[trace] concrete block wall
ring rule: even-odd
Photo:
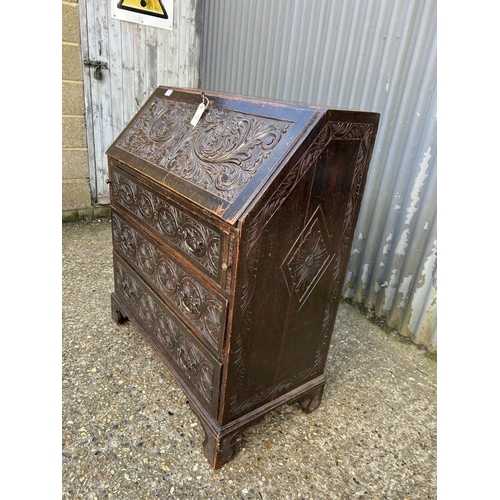
[[[84,112],[84,94],[81,56],[79,10],[77,0],[62,0],[62,7],[62,215],[63,221],[83,219],[106,215],[107,207],[96,207],[92,205],[90,192],[89,179],[88,156]]]

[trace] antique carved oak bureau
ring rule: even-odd
[[[378,113],[340,110],[195,90],[158,87],[108,150],[115,288],[111,301],[113,317],[119,324],[129,318],[160,357],[184,391],[205,432],[203,451],[212,468],[219,468],[233,456],[237,435],[280,405],[298,401],[307,413],[315,409],[320,403],[325,381],[324,368],[379,120]],[[192,118],[208,104],[197,124]]]

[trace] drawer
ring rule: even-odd
[[[193,214],[180,207],[165,193],[160,193],[121,170],[112,162],[110,166],[111,190],[111,202],[113,207],[118,207],[127,211],[140,221],[153,234],[175,252],[185,257],[201,271],[219,285],[225,287],[227,266],[221,267],[227,253],[228,235],[218,227],[200,219]]]
[[[145,281],[177,314],[183,321],[187,323],[204,343],[218,354],[222,353],[227,310],[227,300],[207,286],[189,272],[170,254],[131,222],[114,212],[112,216],[112,233],[114,249],[124,258]]]
[[[222,365],[189,331],[176,317],[170,310],[115,252],[114,256],[115,278],[115,292],[123,302],[129,311],[136,319],[147,338],[156,348],[181,384],[186,384],[196,396],[206,409],[216,419],[221,377]]]

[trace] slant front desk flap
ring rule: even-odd
[[[212,468],[221,467],[236,454],[238,434],[281,405],[298,401],[306,413],[318,408],[326,381],[324,369],[380,117],[377,113],[333,109],[210,92],[158,87],[108,150],[115,288],[111,298],[112,316],[118,324],[129,319],[138,329],[184,391],[205,432],[203,451]]]
[[[319,110],[299,105],[246,99],[206,92],[208,105],[197,125],[193,126],[191,122],[203,100],[201,91],[192,91],[160,87],[153,94],[108,151],[108,155],[120,159],[127,158],[129,164],[161,184],[186,197],[227,221],[234,223],[250,201],[273,174],[305,130],[317,116]]]

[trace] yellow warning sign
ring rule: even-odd
[[[161,1],[162,0],[120,0],[117,6],[118,8],[152,16],[168,19],[168,14]]]

